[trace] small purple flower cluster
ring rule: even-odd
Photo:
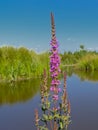
[[[52,39],[50,44],[51,46],[50,52],[51,50],[50,63],[50,68],[51,76],[52,80],[50,90],[55,93],[53,94],[52,98],[53,96],[53,100],[58,100],[58,92],[59,92],[62,90],[58,87],[60,83],[59,79],[58,81],[58,76],[60,72],[60,67],[59,69],[60,63],[60,58],[58,52],[58,45],[59,47],[57,40],[56,39],[55,32],[54,19],[53,14],[51,14],[51,18],[52,24],[51,22],[52,26]]]

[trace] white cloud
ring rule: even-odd
[[[87,48],[87,50],[92,51],[98,51],[98,47],[94,48]]]

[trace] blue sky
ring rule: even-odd
[[[67,51],[74,51],[78,49],[80,45],[81,44],[82,44],[88,49],[94,49],[98,50],[98,0],[1,0],[0,3],[0,46],[5,45],[13,45],[17,47],[22,46],[24,46],[28,48],[32,48],[38,52],[44,51],[49,49],[49,45],[51,38],[51,29],[50,14],[52,11],[55,17],[56,31],[56,35],[58,40],[60,44],[60,52]]]

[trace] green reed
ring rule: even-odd
[[[43,52],[45,53],[38,54],[32,50],[30,50],[24,47],[17,48],[10,46],[5,46],[0,48],[0,81],[3,80],[18,80],[28,78],[34,78],[42,75],[42,71],[45,66],[46,66],[47,71],[49,69],[48,64],[49,60],[48,59],[48,52]]]

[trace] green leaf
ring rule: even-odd
[[[42,111],[44,111],[48,109],[44,106],[46,105],[42,105]]]
[[[48,120],[48,116],[45,114],[43,114],[43,118],[46,120]]]
[[[60,120],[60,128],[63,129],[63,124]]]
[[[47,130],[49,129],[44,126],[39,126],[39,129],[42,130]]]
[[[50,115],[48,116],[49,120],[52,120],[54,118],[52,117],[54,116]]]
[[[59,114],[55,114],[54,117],[55,118],[60,118]]]

